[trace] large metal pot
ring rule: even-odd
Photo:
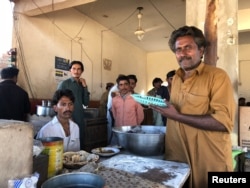
[[[141,126],[125,126],[117,127],[113,128],[114,135],[115,135],[118,141],[118,144],[126,149],[130,152],[141,156],[154,156],[161,155],[164,153],[165,145],[165,139],[166,127],[162,126],[147,125],[143,125]]]
[[[37,105],[36,115],[37,114],[39,116],[46,116],[46,107],[44,106]]]
[[[99,175],[93,174],[94,173],[80,172],[72,172],[74,173],[69,173],[56,176],[53,177],[49,179],[42,184],[41,188],[85,188],[103,188],[105,184],[105,180]]]

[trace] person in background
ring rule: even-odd
[[[159,78],[155,78],[157,79],[157,86],[156,95],[162,96],[160,97],[169,101],[170,97],[171,89],[172,85],[172,81],[173,77],[174,76],[176,71],[174,70],[172,70],[170,71],[166,74],[166,80],[168,84],[167,86],[162,85],[163,81]]]
[[[152,84],[153,88],[147,92],[147,95],[156,97],[157,93],[157,91],[161,86],[161,85],[163,82],[161,78],[156,77],[156,78],[153,79]]]
[[[74,110],[72,116],[73,121],[79,126],[80,132],[80,145],[82,150],[84,150],[84,137],[85,129],[84,110],[83,105],[88,107],[89,101],[89,93],[86,81],[83,77],[82,79],[81,76],[84,71],[84,67],[81,61],[72,61],[69,66],[69,70],[71,74],[71,78],[69,78],[59,83],[57,90],[58,89],[70,89],[73,93],[75,98],[74,105]]]
[[[241,96],[238,100],[238,105],[241,106],[246,106],[246,98],[242,97]]]
[[[107,110],[108,132],[108,143],[110,143],[112,139],[112,127],[114,127],[114,119],[113,114],[111,108],[112,110],[112,99],[117,95],[119,95],[119,91],[117,83],[110,89],[110,91],[108,95]],[[128,75],[128,76],[130,83],[130,91],[135,94],[134,89],[136,87],[137,81],[137,77],[134,75],[132,74]],[[126,76],[123,74],[119,74],[118,77],[121,76]]]
[[[208,172],[233,172],[232,150],[232,146],[230,133],[232,132],[234,125],[236,105],[234,98],[232,84],[226,72],[219,68],[209,65],[202,61],[206,46],[208,44],[201,30],[193,26],[184,26],[172,32],[169,42],[170,49],[174,52],[180,67],[173,78],[172,84],[170,101],[165,101],[168,107],[164,108],[152,105],[150,107],[168,118],[165,147],[165,159],[187,163],[191,166],[191,173],[187,182],[189,188],[204,188],[208,186]]]
[[[128,125],[133,126],[140,125],[144,119],[144,115],[143,108],[140,104],[135,101],[131,95],[131,91],[130,87],[129,78],[128,76],[119,76],[116,81],[119,90],[119,94],[112,98],[112,113],[115,121],[114,125],[117,126],[121,126]]]
[[[168,84],[166,88],[166,86],[161,86],[157,92],[157,95],[163,96],[161,97],[165,99],[168,101],[170,100],[170,95],[172,86],[172,82],[173,76],[174,76],[176,71],[174,70],[170,71],[166,74],[166,80]],[[162,119],[164,127],[166,124],[167,126],[167,119],[166,117],[162,115]]]
[[[135,89],[137,83],[137,79],[136,75],[132,74],[130,74],[129,76],[128,74],[129,82],[130,82],[131,94],[135,94],[137,93],[133,90]]]
[[[108,145],[111,142],[113,133],[112,130],[113,125],[114,127],[114,121],[111,108],[112,108],[112,98],[117,94],[114,94],[118,92],[118,88],[116,83],[110,90],[108,95],[107,110],[107,119],[108,123],[107,128],[108,135],[107,133],[108,139],[107,137],[108,141]]]
[[[154,78],[152,82],[153,88],[147,92],[147,95],[150,96],[157,97],[161,98],[161,96],[157,96],[157,91],[161,86],[161,85],[163,82],[161,78],[155,77],[157,78]],[[162,115],[158,112],[154,110],[153,111],[153,124],[159,126],[163,126]]]
[[[58,137],[63,138],[64,142],[64,152],[73,151],[79,151],[80,149],[79,128],[77,124],[71,120],[74,107],[75,98],[73,93],[71,90],[67,89],[60,89],[55,92],[53,97],[52,100],[52,106],[56,114],[51,121],[50,121],[45,125],[41,128],[36,137],[36,139],[39,139],[47,137]]]
[[[165,99],[169,101],[171,92],[172,85],[172,81],[174,76],[176,72],[176,70],[171,70],[173,71],[169,71],[166,76],[166,80],[168,84],[167,86],[168,92],[168,97]]]
[[[110,90],[114,85],[114,83],[110,82],[108,83],[106,83],[106,90],[102,95],[100,99],[99,114],[100,117],[106,117],[107,113],[107,109],[108,95]]]
[[[154,78],[153,83],[154,88],[149,91],[148,90],[148,94],[152,94],[155,92],[157,92],[153,95],[155,95],[155,97],[156,97],[164,99],[169,99],[170,95],[167,87],[161,84],[163,83],[163,82],[161,78]],[[162,116],[161,119],[162,119],[162,123],[165,127],[166,123],[166,119],[168,118]]]
[[[16,120],[23,121],[28,121],[28,114],[30,113],[31,107],[29,97],[27,92],[19,86],[17,84],[17,80],[19,71],[20,70],[15,67],[8,67],[2,69],[1,74],[2,81],[0,84],[0,119]]]

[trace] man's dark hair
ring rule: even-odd
[[[109,83],[106,83],[106,90],[107,90],[113,87],[114,85],[115,84],[111,82],[107,82]]]
[[[136,83],[137,83],[137,79],[136,75],[132,74],[128,75],[128,78],[134,80],[135,82]]]
[[[208,44],[202,31],[196,27],[192,26],[184,26],[172,32],[171,36],[168,43],[171,50],[174,52],[176,51],[175,47],[175,43],[178,37],[189,36],[193,37],[195,42],[199,48],[203,47],[206,48],[207,44]]]
[[[156,77],[156,78],[153,79],[152,84],[154,88],[154,84],[156,83],[159,83],[159,81],[162,85],[163,82],[161,78]]]
[[[1,74],[1,78],[4,79],[11,79],[18,76],[19,71],[20,70],[15,67],[8,67],[3,69],[2,68]]]
[[[177,70],[171,70],[173,71],[169,71],[166,75],[167,79],[173,77],[175,75],[176,71]]]
[[[61,98],[65,96],[66,97],[68,97],[74,104],[75,98],[73,92],[69,89],[58,89],[54,94],[52,100],[52,105],[57,105],[57,104]]]
[[[116,78],[116,82],[119,86],[119,82],[122,80],[125,80],[129,82],[127,83],[131,83],[129,81],[129,77],[124,75],[119,75],[117,79]]]
[[[69,66],[69,70],[70,70],[74,64],[77,64],[81,66],[82,71],[84,71],[84,66],[82,62],[80,61],[72,61]]]

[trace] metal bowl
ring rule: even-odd
[[[113,128],[114,135],[116,136],[119,145],[121,146],[130,152],[141,156],[155,156],[164,154],[165,146],[165,138],[166,128],[165,126],[143,125],[141,126],[125,126],[117,127]]]
[[[95,174],[84,172],[76,172],[72,173],[69,173],[56,176],[53,177],[49,179],[42,184],[41,188],[85,188],[103,188],[105,184],[105,180],[100,176]]]
[[[51,107],[49,107],[37,105],[37,109],[36,114],[39,116],[48,116],[53,117],[55,114],[55,112],[53,108]]]

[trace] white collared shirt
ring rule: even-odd
[[[64,152],[71,151],[79,151],[80,149],[79,129],[78,125],[71,120],[69,122],[70,130],[70,134],[67,138],[66,136],[62,126],[58,120],[56,116],[52,119],[52,120],[43,126],[38,133],[36,138],[38,139],[46,137],[58,137],[63,138],[64,142]]]

